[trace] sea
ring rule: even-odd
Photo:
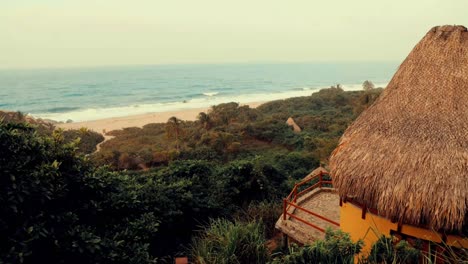
[[[63,122],[70,120],[74,122],[158,112],[164,112],[207,107],[228,102],[246,103],[268,101],[310,95],[320,89],[339,84],[346,90],[361,90],[364,80],[370,80],[378,87],[385,87],[397,69],[398,64],[394,62],[343,62],[341,63],[291,63],[235,64],[174,65],[123,66],[79,68],[11,70],[0,70],[0,110],[21,111],[37,118],[49,119]]]

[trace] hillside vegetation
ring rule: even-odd
[[[329,155],[336,146],[341,135],[349,124],[378,97],[382,89],[376,89],[365,91],[345,92],[337,87],[322,90],[309,96],[271,102],[254,109],[234,103],[223,104],[215,106],[207,113],[200,113],[198,120],[193,122],[184,122],[175,117],[162,124],[149,124],[140,129],[135,127],[109,132],[116,137],[102,144],[99,152],[92,156],[92,160],[99,166],[104,165],[111,169],[147,179],[155,179],[183,188],[182,194],[177,194],[168,201],[171,205],[172,218],[162,223],[159,234],[164,242],[158,245],[158,255],[172,254],[176,251],[183,251],[200,224],[207,222],[211,218],[221,217],[230,219],[248,208],[252,203],[269,202],[269,211],[275,212],[272,220],[268,221],[266,229],[272,230],[281,205],[280,200],[290,192],[293,185],[322,163],[326,163]],[[301,133],[296,133],[285,123],[289,117],[293,117],[302,129]]]
[[[259,156],[273,158],[281,158],[292,153],[299,153],[315,166],[319,162],[326,162],[330,153],[336,146],[341,135],[349,124],[367,107],[377,98],[382,89],[373,89],[366,91],[345,92],[339,88],[331,88],[322,90],[307,97],[301,97],[269,102],[254,109],[234,103],[230,103],[213,106],[208,113],[200,113],[196,122],[185,122],[173,117],[164,124],[149,124],[141,128],[133,127],[110,132],[115,138],[103,144],[101,150],[94,158],[99,164],[108,165],[117,170],[126,169],[136,170],[163,166],[177,160],[206,160],[223,163],[241,159],[248,159]],[[293,118],[302,129],[301,133],[296,133],[285,123],[289,116]],[[307,165],[302,175],[310,169]]]
[[[74,129],[62,131],[61,136],[63,136],[64,142],[71,143],[69,142],[75,141],[78,152],[84,154],[90,154],[96,151],[96,147],[100,142],[104,141],[104,137],[100,134],[85,128],[77,129],[79,130]],[[55,122],[38,118],[34,118],[19,111],[15,112],[7,111],[0,111],[0,122],[7,123],[15,124],[22,123],[27,123],[33,127],[38,134],[51,136],[55,129]]]
[[[209,250],[213,249],[220,254],[239,251],[215,249],[220,244],[203,240],[214,234],[232,239],[229,245],[243,244],[255,247],[240,251],[239,258],[264,262],[274,259],[272,253],[280,243],[274,243],[266,249],[264,242],[275,238],[274,223],[281,212],[280,199],[288,193],[295,182],[326,160],[347,125],[379,95],[380,91],[344,92],[337,88],[323,90],[308,97],[295,98],[268,103],[256,109],[232,103],[214,106],[209,113],[201,113],[198,122],[183,122],[173,117],[165,124],[150,124],[142,128],[131,128],[112,132],[115,138],[103,144],[103,150],[93,155],[83,155],[92,152],[98,141],[90,138],[95,134],[84,129],[70,132],[57,130],[40,133],[37,126],[18,121],[0,122],[0,200],[2,204],[0,216],[0,263],[153,263],[169,260],[174,256],[195,254],[193,258],[206,256],[202,251],[217,259]],[[303,131],[296,134],[284,123],[291,115]],[[86,141],[88,145],[79,147],[85,135],[91,135]]]

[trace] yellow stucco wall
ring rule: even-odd
[[[464,248],[468,248],[468,239],[467,237],[463,238],[458,236],[448,236],[447,239],[447,244],[450,246],[454,246]]]
[[[361,218],[362,213],[362,209],[348,202],[342,204],[340,215],[340,228],[344,231],[350,234],[351,238],[355,241],[363,239],[365,243],[362,253],[366,255],[370,252],[371,247],[374,242],[377,241],[380,236],[384,235],[389,236],[391,229],[397,230],[397,224],[391,222],[384,218],[374,215],[367,213],[365,219]]]
[[[342,203],[340,219],[340,228],[344,231],[350,234],[353,241],[357,241],[359,239],[363,239],[365,243],[362,254],[366,254],[370,253],[371,246],[376,242],[381,235],[389,236],[391,230],[398,231],[398,225],[385,218],[367,212],[364,220],[362,217],[362,209],[354,204],[347,202],[349,203]],[[442,243],[441,235],[431,230],[425,229],[403,224],[400,233],[414,237],[438,243]],[[447,237],[447,244],[452,246],[468,248],[468,238],[464,238],[451,235]]]

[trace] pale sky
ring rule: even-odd
[[[346,61],[401,61],[432,26],[446,24],[460,24],[468,26],[468,0],[280,0],[73,0],[0,0],[0,68],[84,67],[89,66],[115,65],[194,63],[232,63]]]

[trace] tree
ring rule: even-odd
[[[233,134],[225,132],[218,132],[214,141],[214,149],[219,153],[223,153],[224,160],[227,161],[228,156],[230,153],[234,153],[238,151],[239,150],[241,145],[240,142],[238,142]]]
[[[168,138],[174,138],[176,143],[176,149],[178,150],[180,149],[179,142],[179,138],[182,130],[181,123],[182,125],[182,120],[178,119],[178,118],[174,116],[170,118],[169,118],[166,124],[166,134]]]
[[[159,185],[149,184],[123,174],[112,173],[103,168],[97,169],[83,156],[76,154],[76,146],[72,143],[66,144],[58,131],[53,137],[41,136],[29,125],[20,123],[0,124],[0,235],[0,263],[154,263],[154,259],[149,250],[152,239],[158,230],[160,219],[155,215],[160,199],[147,199],[156,191],[143,187]]]
[[[21,122],[25,120],[25,114],[23,112],[19,111],[16,112],[16,117],[19,122]]]
[[[332,92],[334,90],[343,91],[342,85],[338,83],[339,84],[333,85],[330,87]]]
[[[97,150],[96,146],[103,141],[104,141],[104,137],[99,133],[93,131],[83,127],[78,130],[62,130],[61,133],[64,138],[64,142],[67,143],[75,142],[78,148],[79,153],[87,154],[91,154]]]
[[[202,125],[204,129],[208,130],[210,129],[212,124],[211,123],[211,119],[209,115],[204,112],[200,112],[198,116],[198,119],[199,121]]]
[[[213,105],[211,111],[209,114],[214,124],[219,125],[227,125],[229,124],[238,117],[239,111],[239,104],[234,102],[229,102],[231,103],[225,103],[214,106]]]
[[[363,90],[367,91],[371,90],[375,88],[375,86],[371,81],[367,80],[365,81],[364,81],[362,85],[363,89]]]

